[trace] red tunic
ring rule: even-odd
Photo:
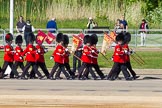
[[[59,63],[64,64],[64,61],[65,49],[62,45],[57,45],[53,53],[54,59],[55,62]]]
[[[91,48],[90,50],[89,46],[84,46],[83,49],[83,53],[81,57],[81,60],[86,63],[92,63],[92,60],[91,55],[92,57],[91,52]]]
[[[128,54],[124,54],[124,58],[125,62],[130,62],[130,58]],[[129,52],[129,48],[128,44],[126,44],[123,46],[123,50],[127,50],[127,52]]]
[[[16,51],[14,55],[14,60],[19,62],[23,62],[24,61],[23,57],[22,53],[23,55],[23,50],[20,46],[16,46],[15,51]]]
[[[13,51],[13,47],[7,44],[6,46],[5,44],[4,51],[4,61],[11,62],[15,61],[14,60],[14,53],[11,51]]]
[[[36,52],[36,48],[31,44],[28,44],[28,45],[24,51],[23,54],[24,56],[26,53],[26,56],[25,60],[29,62],[36,62],[36,57],[35,56]]]
[[[113,56],[113,61],[116,62],[121,63],[125,63],[124,56],[124,52],[121,45],[118,44],[115,46],[115,50]]]
[[[36,47],[36,51],[37,49],[36,54],[36,61],[39,62],[44,63],[45,62],[44,55],[44,50],[42,46],[37,44]]]
[[[91,45],[91,49],[95,51],[92,53],[92,64],[98,64],[97,57],[98,59],[98,53],[100,52],[98,52],[96,47],[92,46]]]

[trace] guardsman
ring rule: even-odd
[[[100,70],[97,59],[98,57],[98,55],[100,51],[98,49],[97,51],[96,45],[98,41],[98,38],[96,34],[92,34],[91,37],[91,43],[92,57],[92,66],[100,77],[102,79],[106,78],[105,77],[102,71]]]
[[[4,47],[4,64],[3,64],[1,73],[0,78],[2,78],[6,76],[8,76],[4,74],[6,69],[7,69],[8,64],[12,70],[14,58],[14,51],[12,46],[11,46],[13,38],[13,35],[11,33],[7,33],[5,37],[6,45]],[[14,78],[14,75],[13,71],[11,71],[10,76],[10,78]]]
[[[69,41],[69,37],[67,35],[63,35],[64,38],[63,45],[65,48],[64,62],[64,65],[66,69],[69,73],[72,79],[75,79],[75,75],[74,72],[71,71],[69,61],[70,52],[67,47],[68,47]],[[60,68],[56,74],[55,78],[58,79],[60,79],[60,76],[61,70]]]
[[[124,55],[127,68],[131,74],[133,76],[134,80],[140,77],[141,76],[136,75],[135,71],[133,70],[130,62],[130,55],[134,53],[134,52],[132,49],[131,52],[128,45],[131,40],[131,34],[128,32],[126,32],[124,38],[124,42],[123,49],[126,53]]]
[[[21,79],[26,79],[25,76],[27,74],[30,67],[31,65],[34,71],[34,73],[36,73],[37,74],[39,79],[43,79],[43,77],[40,72],[39,72],[37,67],[36,64],[36,59],[35,55],[36,53],[36,49],[33,45],[35,38],[34,34],[32,33],[30,33],[28,38],[29,40],[28,39],[29,43],[23,53],[23,55],[26,55],[26,58],[25,59],[27,62],[25,66],[22,74],[20,78]]]
[[[47,51],[48,53],[48,49],[43,46],[42,43],[43,42],[40,42],[36,41],[37,45],[36,46],[36,63],[37,67],[40,67],[44,73],[48,80],[49,78],[49,73],[46,66],[45,61],[44,55]],[[38,40],[37,38],[36,40]]]
[[[85,35],[84,40],[83,38],[84,43],[83,52],[81,59],[82,60],[82,64],[79,70],[78,79],[80,80],[84,79],[82,80],[88,79],[88,73],[89,71],[90,73],[94,79],[95,81],[97,78],[97,77],[92,69],[92,56],[91,58],[92,54],[92,51],[90,47],[90,36],[89,35]],[[87,70],[88,68],[88,71]]]
[[[54,51],[52,56],[49,58],[52,59],[54,58],[55,65],[53,67],[50,74],[50,78],[51,80],[55,80],[55,78],[53,78],[53,76],[57,69],[60,68],[61,72],[62,71],[66,78],[67,79],[69,80],[70,78],[69,74],[66,72],[64,65],[65,48],[63,45],[63,39],[64,41],[63,34],[62,33],[58,33],[57,37],[56,38],[57,45]]]
[[[116,38],[117,46],[116,44],[113,56],[113,59],[114,63],[112,68],[110,72],[107,77],[108,80],[115,80],[118,76],[121,70],[122,70],[123,73],[126,80],[132,80],[132,77],[131,79],[129,72],[128,74],[127,68],[125,62],[124,54],[127,53],[122,49],[122,45],[124,40],[124,35],[123,33],[119,33]]]
[[[19,77],[19,74],[17,70],[18,66],[20,67],[23,72],[24,66],[23,62],[24,62],[23,56],[22,53],[23,55],[23,50],[21,46],[22,46],[23,40],[21,35],[18,35],[15,40],[15,44],[17,44],[15,49],[14,60],[15,62],[13,66],[13,71],[17,77],[18,75]]]

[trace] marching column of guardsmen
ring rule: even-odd
[[[135,79],[134,80],[138,78],[140,76],[137,76],[135,72],[133,70],[131,66],[129,56],[135,52],[132,49],[130,52],[128,45],[128,44],[131,40],[131,34],[127,32],[123,32],[119,33],[116,37],[116,45],[114,51],[113,57],[112,57],[114,62],[113,66],[107,77],[107,80],[114,80],[118,78],[120,72],[121,70],[126,80],[131,80]],[[131,77],[130,72],[131,73],[133,77]],[[129,69],[130,73],[128,72]]]
[[[89,74],[90,73],[93,79],[96,80],[100,79],[103,80],[105,79],[110,80],[114,80],[118,78],[121,70],[126,80],[134,80],[140,77],[136,75],[132,68],[129,57],[134,51],[129,49],[128,45],[129,41],[130,43],[131,37],[130,33],[126,32],[127,33],[119,33],[116,37],[116,45],[114,50],[113,59],[114,63],[112,68],[108,75],[104,75],[104,74],[100,69],[97,59],[100,52],[96,47],[98,40],[98,38],[96,34],[89,35],[85,35],[83,41],[84,44],[82,50],[82,55],[80,59],[78,58],[82,63],[81,67],[78,69],[78,73],[76,76],[76,72],[72,71],[71,71],[69,63],[69,55],[73,55],[76,57],[75,53],[71,54],[71,52],[68,48],[69,41],[69,37],[67,35],[60,33],[57,34],[56,39],[57,44],[50,59],[54,61],[54,65],[51,71],[52,72],[49,72],[46,66],[45,61],[44,54],[48,52],[47,48],[44,47],[41,42],[37,41],[36,42],[36,46],[34,46],[35,37],[33,33],[30,33],[28,39],[29,43],[23,51],[22,46],[23,40],[21,35],[18,35],[15,40],[16,47],[13,50],[12,43],[13,37],[11,33],[6,34],[5,38],[6,44],[4,48],[4,63],[0,72],[0,78],[4,78],[9,75],[4,72],[8,69],[8,65],[11,69],[9,76],[11,78],[16,78],[20,79],[25,80],[29,78],[37,78],[41,80],[43,79],[44,80],[46,75],[47,80],[48,79],[53,80],[63,79],[64,78],[60,77],[62,71],[67,80],[73,80],[76,78],[80,80],[86,80],[90,79]],[[18,66],[21,68],[22,72],[21,75],[17,70]],[[42,75],[42,73],[37,69],[40,67],[45,75]],[[25,57],[26,64],[25,67],[23,63],[24,61],[24,55]],[[29,74],[28,70],[32,66],[31,72]]]
[[[22,56],[26,55],[25,61],[26,59],[26,64],[20,77],[20,79],[26,79],[25,75],[27,75],[29,69],[32,65],[32,68],[35,74],[37,74],[39,79],[42,79],[43,78],[42,74],[38,71],[38,68],[36,62],[36,53],[39,51],[35,49],[37,48],[33,45],[33,44],[35,40],[35,37],[33,33],[31,33],[28,35],[29,43],[24,51],[22,55],[24,55]]]

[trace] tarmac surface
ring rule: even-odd
[[[134,69],[140,77],[139,79],[132,81],[127,81],[123,78],[120,80],[111,81],[107,80],[65,80],[67,79],[59,80],[46,80],[32,79],[27,80],[7,79],[0,79],[0,108],[38,108],[81,108],[88,108],[92,107],[97,108],[162,108],[162,69]],[[108,73],[110,69],[103,69],[105,73]],[[123,77],[123,75],[120,76]]]

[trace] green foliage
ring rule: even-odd
[[[92,17],[96,20],[101,20],[107,21],[109,25],[114,25],[114,22],[124,14],[129,24],[129,28],[133,28],[137,26],[138,21],[146,17],[149,22],[150,22],[149,25],[156,28],[158,23],[160,23],[161,11],[162,1],[160,0],[14,0],[14,6],[15,4],[14,13],[14,17],[15,23],[20,15],[24,16],[25,20],[30,19],[35,24],[39,24],[35,26],[43,27],[47,21],[53,17],[56,17],[58,22],[60,22],[60,27],[67,28],[81,27],[82,29],[85,25],[85,23],[79,23],[80,20],[84,20],[91,16]],[[0,10],[0,26],[2,26],[2,28],[8,28],[9,24],[9,1],[5,0],[0,0],[0,5],[1,3]],[[62,22],[66,22],[65,26]],[[74,22],[72,26],[71,21]],[[76,25],[76,24],[82,24],[77,26]],[[71,24],[67,24],[68,22]],[[68,26],[71,25],[72,27]]]
[[[146,15],[146,19],[150,22],[155,25],[157,25],[156,28],[161,28],[162,24],[162,7],[158,7],[156,8],[152,11],[149,11],[147,17]]]

